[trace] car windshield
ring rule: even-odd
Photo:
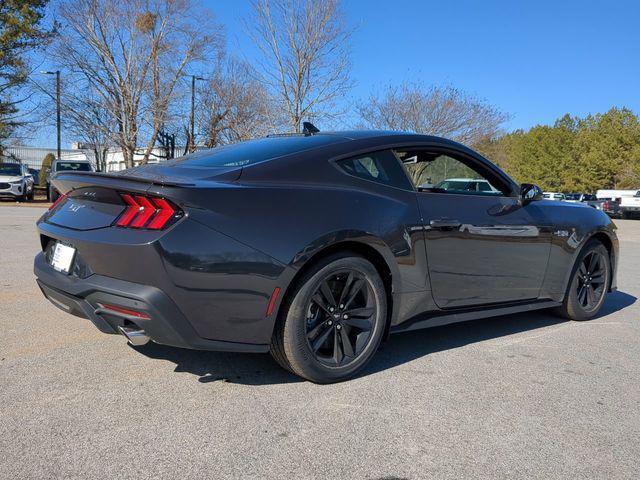
[[[20,165],[16,164],[0,164],[0,175],[16,176],[20,176],[21,174]]]
[[[580,194],[577,194],[574,193],[570,194],[566,194],[566,199],[571,200],[579,200],[580,196]]]
[[[91,171],[90,163],[84,162],[57,162],[56,167],[56,171]]]
[[[346,140],[341,137],[327,135],[295,136],[282,136],[270,137],[236,143],[231,145],[223,146],[198,152],[176,159],[174,164],[186,167],[239,167],[303,151]]]

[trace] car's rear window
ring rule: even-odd
[[[187,167],[240,167],[302,151],[303,151],[347,140],[341,137],[325,135],[301,136],[290,136],[270,137],[246,141],[201,151],[176,159],[175,163]]]
[[[56,171],[91,171],[90,163],[84,162],[58,162],[56,165]]]

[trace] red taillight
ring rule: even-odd
[[[150,319],[150,316],[145,313],[135,310],[130,309],[123,307],[107,304],[98,303],[98,306],[104,310],[113,312],[117,314],[122,314],[142,319]]]
[[[171,219],[175,217],[178,211],[170,202],[162,198],[151,197],[143,195],[133,195],[124,193],[120,195],[127,205],[127,207],[116,222],[117,226],[131,228],[143,228],[157,230],[164,228]]]
[[[175,209],[165,200],[160,198],[154,198],[153,201],[159,210],[153,219],[149,224],[147,228],[152,229],[160,229],[164,227],[168,221],[172,218],[175,213]]]
[[[150,202],[148,198],[144,196],[136,196],[135,199],[137,203],[141,206],[140,210],[138,214],[129,226],[133,228],[139,228],[143,227],[156,212],[154,205]]]
[[[66,194],[62,194],[56,199],[54,203],[50,206],[48,210],[50,211],[57,207],[61,202],[67,198]]]
[[[125,227],[129,225],[135,216],[139,213],[140,209],[140,205],[135,201],[131,195],[127,194],[121,194],[122,198],[128,205],[125,211],[118,220],[117,225]]]

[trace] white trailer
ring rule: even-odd
[[[620,201],[622,197],[633,197],[638,191],[638,189],[624,190],[603,189],[601,190],[597,190],[596,195],[597,199],[612,199],[618,201]]]

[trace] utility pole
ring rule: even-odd
[[[41,71],[42,74],[55,75],[56,77],[56,108],[57,130],[57,160],[61,160],[61,82],[60,69],[55,71]]]
[[[189,152],[195,152],[195,84],[196,80],[205,80],[204,78],[191,75],[191,101],[190,124],[190,131]]]
[[[56,70],[56,92],[57,100],[56,98],[57,120],[57,159],[60,160],[61,158],[61,93],[60,74],[60,70]]]

